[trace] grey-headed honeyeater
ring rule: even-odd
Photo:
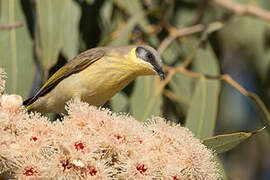
[[[144,45],[140,45],[134,46],[114,47],[99,47],[88,50],[78,55],[61,68],[53,75],[48,80],[34,96],[24,101],[24,104],[28,110],[34,110],[45,113],[53,112],[60,113],[65,113],[65,102],[71,99],[75,99],[77,98],[90,104],[90,105],[101,106],[114,95],[126,86],[138,76],[143,75],[151,75],[158,74],[163,80],[165,76],[162,70],[162,62],[160,57],[156,50],[149,46]]]

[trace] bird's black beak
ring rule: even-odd
[[[155,71],[157,72],[160,77],[161,80],[164,80],[165,78],[165,74],[162,69],[161,67],[154,66]]]

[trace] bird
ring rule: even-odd
[[[130,46],[114,47],[99,47],[90,49],[76,56],[57,71],[45,82],[37,93],[23,102],[23,104],[26,108],[27,111],[37,111],[43,113],[53,113],[64,114],[66,113],[65,106],[66,102],[72,99],[78,99],[91,105],[99,107],[106,103],[110,98],[125,87],[137,77],[144,75],[159,75],[162,80],[166,77],[162,69],[162,61],[160,56],[156,50],[150,46],[146,45],[128,45]]]

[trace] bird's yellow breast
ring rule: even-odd
[[[40,98],[35,102],[33,106],[33,110],[37,110],[41,112],[53,112],[64,113],[66,109],[64,109],[66,101],[77,98],[90,104],[91,105],[99,106],[102,105],[114,95],[122,89],[139,75],[142,74],[138,70],[144,68],[139,68],[138,65],[130,60],[124,58],[120,59],[116,57],[106,56],[95,62],[85,69],[78,73],[70,75],[70,76],[62,80],[51,92]]]
[[[83,71],[79,76],[88,78],[78,78],[84,80],[83,84],[85,85],[85,89],[81,95],[81,99],[93,105],[99,106],[103,104],[115,94],[121,90],[133,80],[135,79],[138,74],[131,63],[127,60],[123,59],[118,59],[115,57],[106,57],[96,62],[91,66]]]

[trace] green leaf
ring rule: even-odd
[[[252,134],[253,133],[238,132],[240,133],[234,133],[230,134],[220,135],[204,139],[203,140],[203,144],[208,147],[207,148],[212,150],[216,153],[218,154],[221,153],[228,151],[232,149],[238,145],[245,140],[249,138]]]
[[[183,53],[181,47],[177,41],[172,42],[169,46],[169,47],[166,48],[162,54],[162,56],[164,63],[171,65],[172,64],[176,62],[174,61],[179,61],[179,57],[183,56]]]
[[[148,118],[149,118],[153,115],[160,115],[161,113],[161,106],[162,98],[160,89],[159,84],[160,86],[159,79],[153,76],[144,76],[142,77],[138,77],[135,82],[135,87],[131,96],[131,111],[133,116],[138,120],[144,122]]]
[[[194,83],[194,79],[191,79],[191,78],[184,75],[177,73],[179,74],[175,74],[173,78],[172,78],[170,82],[170,86],[178,99],[179,99],[179,103],[183,103],[184,104],[189,105],[192,97],[192,92],[193,92],[192,88]]]
[[[186,122],[186,126],[200,139],[212,136],[215,126],[216,119],[218,108],[218,101],[220,90],[220,82],[215,80],[209,80],[202,78],[196,83],[195,92],[193,96],[190,107],[188,111]],[[218,75],[219,73],[218,63],[213,51],[209,45],[204,49],[199,49],[197,55],[196,59],[194,61],[194,71],[204,74],[211,75]]]
[[[20,1],[16,0],[10,0],[6,1],[0,1],[0,25],[13,25],[19,23],[23,25],[20,27],[8,29],[0,29],[0,67],[4,68],[8,75],[7,85],[7,89],[8,93],[16,93],[26,97],[29,95],[34,75],[35,68],[33,54],[33,43],[27,28],[27,23],[24,15],[22,9]]]
[[[212,150],[216,153],[218,154],[221,153],[228,151],[234,148],[242,142],[246,140],[253,135],[259,133],[263,131],[266,127],[261,128],[253,132],[245,133],[247,132],[241,132],[229,134],[219,135],[212,137],[203,139],[202,142],[207,148]]]
[[[185,106],[190,105],[191,99],[194,92],[195,79],[189,77],[185,75],[178,73],[173,76],[173,77],[169,83],[169,84],[180,103]],[[179,67],[183,61],[185,61],[188,59],[192,60],[196,55],[197,51],[197,46],[196,46],[199,40],[197,38],[193,38],[189,37],[190,38],[183,39],[178,43],[173,44],[164,51],[164,61],[167,62],[167,51],[169,54],[169,50],[171,51],[170,54],[174,54],[175,56],[178,52],[179,56],[181,53],[181,63],[179,62],[175,64],[175,67]],[[176,60],[179,61],[179,59]]]
[[[69,60],[71,59],[78,54],[79,40],[79,25],[81,14],[81,10],[78,4],[73,1],[68,1],[68,4],[66,9],[65,12],[66,13],[65,18],[66,22],[63,24],[64,28],[64,36],[63,53]]]
[[[128,99],[129,100],[127,96],[122,92],[120,92],[118,93],[111,98],[110,101],[111,107],[114,112],[125,112],[129,109],[127,108],[129,103]]]
[[[207,40],[209,35],[214,32],[219,30],[225,25],[221,22],[217,21],[218,22],[214,22],[208,25],[207,26],[203,33],[201,37],[201,41],[205,41]]]
[[[177,41],[172,42],[164,51],[162,55],[163,59],[166,64],[172,64],[176,62],[183,61],[188,58],[190,58],[194,57],[195,54],[196,56],[196,51],[198,48],[198,43],[199,39],[194,37],[187,37],[189,38],[184,38]],[[177,65],[180,63],[176,64]],[[182,59],[179,59],[180,58]]]
[[[139,0],[126,1],[120,0],[114,0],[114,3],[125,11],[126,11],[127,14],[132,17],[137,14],[141,14],[144,13],[143,7],[141,1]],[[138,23],[142,28],[149,24],[148,20],[146,19],[148,18],[143,18],[145,19],[141,19]]]
[[[230,134],[220,135],[204,139],[203,138],[203,143],[207,148],[212,150],[216,153],[218,154],[221,153],[228,151],[232,149],[238,145],[245,140],[249,138],[252,134],[253,133],[240,132],[238,133],[234,133]]]
[[[129,20],[121,32],[120,32],[118,37],[110,43],[108,44],[110,45],[117,46],[115,45],[120,46],[129,44],[130,37],[133,29],[136,24],[138,24],[139,21],[145,17],[145,13],[143,12],[140,13],[135,15],[131,18]]]
[[[102,32],[102,36],[103,38],[106,34],[108,36],[109,34],[112,30],[112,20],[114,19],[112,19],[114,7],[113,9],[113,2],[111,1],[105,1],[102,5],[100,9],[100,25],[102,29],[101,34]]]
[[[66,22],[65,16],[67,15],[67,11],[68,5],[71,0],[60,1],[50,0],[36,0],[37,14],[38,20],[37,20],[39,28],[39,33],[40,41],[38,55],[41,61],[43,68],[47,71],[56,64],[61,48],[63,48],[64,40],[63,42],[64,32],[64,25]]]
[[[175,14],[172,19],[172,20],[176,27],[180,28],[181,27],[185,27],[191,25],[189,24],[193,24],[197,17],[197,15],[196,11],[193,10],[188,8],[182,8],[180,5],[176,11],[175,10]]]
[[[98,46],[105,46],[112,42],[111,41],[116,39],[113,34],[119,30],[118,28],[121,26],[121,22],[125,21],[124,20],[122,15],[120,11],[115,11],[113,5],[114,4],[110,1],[105,1],[102,6],[100,10],[100,18],[99,23],[101,30],[102,28],[101,35],[101,39],[99,43],[98,42]]]

